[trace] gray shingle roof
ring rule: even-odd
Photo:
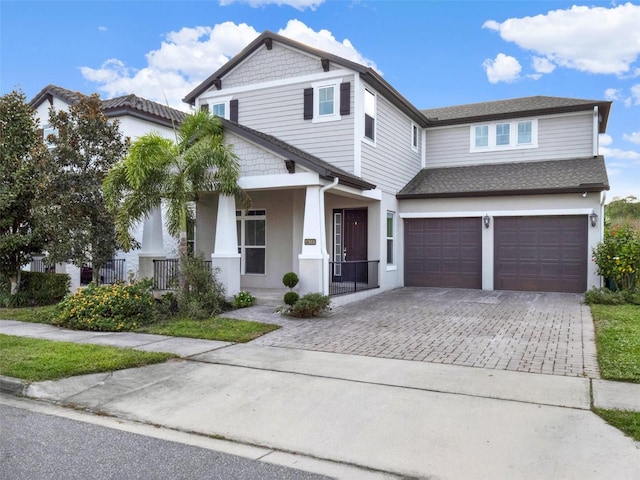
[[[273,136],[221,118],[224,129],[234,133],[273,152],[282,156],[318,173],[324,178],[338,178],[341,185],[349,186],[362,190],[376,189],[376,186],[325,161]]]
[[[129,115],[156,123],[164,126],[171,127],[178,124],[183,120],[186,113],[176,109],[131,94],[125,96],[104,100],[103,101],[104,114],[110,118],[125,115]],[[35,108],[51,97],[57,97],[72,105],[78,103],[82,94],[54,85],[48,85],[37,94],[30,102],[30,107]]]
[[[397,198],[401,199],[420,198],[434,198],[554,193],[588,192],[609,190],[609,184],[604,160],[602,156],[562,160],[478,165],[442,168],[423,169],[398,193]]]
[[[441,108],[425,109],[421,112],[428,117],[432,126],[448,125],[537,115],[592,110],[594,106],[598,106],[602,117],[600,134],[605,131],[609,113],[611,106],[611,102],[606,101],[545,96],[531,96],[520,98],[461,105]]]

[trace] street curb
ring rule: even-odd
[[[27,381],[11,377],[0,375],[0,392],[14,395],[19,396],[24,396],[29,385]]]

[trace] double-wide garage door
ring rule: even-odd
[[[494,240],[494,288],[506,290],[569,292],[585,292],[587,284],[587,233],[588,221],[586,216],[528,216],[524,217],[497,217],[493,218]],[[417,286],[475,288],[482,288],[482,222],[480,218],[405,219],[405,231],[405,286]]]

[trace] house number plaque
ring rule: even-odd
[[[307,245],[316,245],[316,239],[314,238],[310,238],[312,239],[304,239],[304,244]]]

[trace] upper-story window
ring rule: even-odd
[[[470,152],[477,152],[509,149],[538,148],[538,138],[537,119],[531,120],[504,122],[471,126],[470,135]]]
[[[364,98],[364,137],[372,141],[375,141],[376,131],[375,133],[376,123],[376,97],[374,93],[367,89],[365,89]]]
[[[230,109],[229,105],[232,100],[232,97],[224,97],[222,98],[219,97],[215,98],[202,99],[200,105],[200,109],[208,112],[212,115],[214,115],[222,118],[229,119],[229,115]]]
[[[218,116],[222,118],[227,118],[225,117],[226,107],[226,103],[213,103],[211,107],[211,112],[213,115]]]
[[[55,144],[49,141],[49,136],[52,136],[57,137],[58,135],[58,130],[59,129],[48,126],[43,128],[43,139],[45,146],[49,149],[55,148]]]
[[[333,79],[323,82],[317,82],[312,84],[312,89],[308,89],[311,95],[309,105],[305,106],[305,119],[312,119],[312,123],[341,120],[340,109],[340,87],[341,79]],[[311,101],[313,104],[313,112],[311,116]]]
[[[412,150],[416,151],[418,150],[419,134],[419,130],[417,125],[413,123],[411,123],[411,144]]]
[[[318,88],[318,114],[321,116],[330,115],[334,115],[335,111],[335,86],[331,86],[321,87]]]

